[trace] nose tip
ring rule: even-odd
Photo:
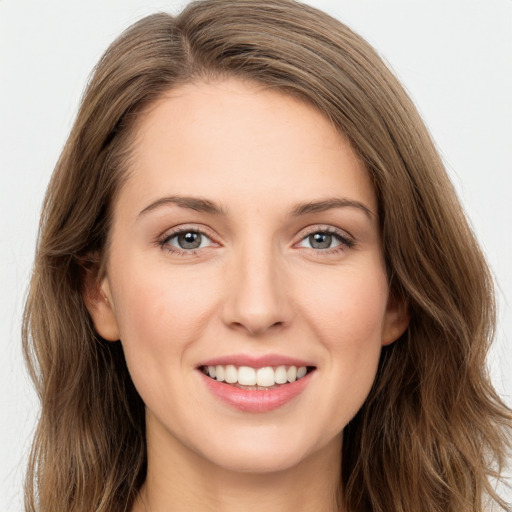
[[[285,279],[283,273],[278,271],[277,264],[273,259],[269,258],[264,264],[257,264],[249,261],[236,272],[232,273],[232,278],[224,308],[224,323],[233,329],[243,330],[251,336],[260,336],[268,331],[282,328],[289,323],[291,316],[291,309],[286,293]]]

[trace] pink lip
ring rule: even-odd
[[[253,390],[241,389],[226,383],[215,380],[206,375],[201,370],[199,372],[209,390],[217,397],[230,406],[243,412],[260,413],[271,411],[284,405],[289,402],[302,393],[309,383],[314,372],[309,373],[300,379],[291,383],[285,384],[273,389],[265,390]]]
[[[199,363],[198,367],[205,366],[227,365],[242,366],[248,366],[254,368],[259,368],[269,366],[277,367],[282,365],[287,366],[295,366],[299,367],[306,366],[316,366],[311,362],[310,362],[276,354],[270,354],[258,356],[239,354],[222,356]]]

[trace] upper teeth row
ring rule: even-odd
[[[268,387],[289,382],[293,382],[305,376],[308,368],[304,366],[300,367],[292,366],[264,367],[256,369],[251,367],[245,366],[236,367],[233,365],[218,365],[216,366],[208,366],[207,371],[209,376],[219,381],[224,381],[232,384],[237,383],[241,385],[254,386],[256,385],[261,386]]]

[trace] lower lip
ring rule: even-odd
[[[314,372],[309,373],[300,379],[273,389],[265,390],[251,390],[241,389],[231,385],[212,379],[200,371],[206,385],[212,393],[230,406],[244,412],[258,413],[267,412],[278,408],[286,404],[302,393],[311,380],[311,376]]]

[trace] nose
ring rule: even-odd
[[[241,330],[254,337],[261,336],[269,331],[287,326],[290,322],[292,314],[292,310],[286,276],[278,256],[272,253],[272,249],[266,250],[258,249],[254,251],[254,245],[252,249],[248,248],[235,255],[227,267],[228,277],[227,295],[223,308],[223,321],[229,328]]]

